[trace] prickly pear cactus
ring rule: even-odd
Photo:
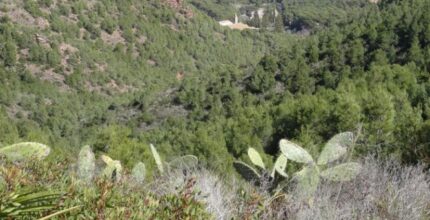
[[[145,177],[146,173],[146,168],[144,163],[142,162],[140,162],[136,164],[132,170],[131,176],[133,181],[138,184],[143,184],[144,182]]]
[[[170,170],[175,169],[192,169],[197,168],[198,164],[198,159],[196,156],[192,155],[186,155],[181,157],[180,157],[173,160],[168,163],[168,167]]]
[[[161,158],[153,144],[150,144],[151,151],[155,160],[157,166],[161,174],[162,173],[164,172],[164,168]]]
[[[95,171],[95,156],[93,152],[92,151],[90,146],[83,146],[79,154],[78,163],[78,176],[82,181],[89,182],[93,179]]]
[[[361,165],[357,163],[351,162],[349,163],[344,163],[325,170],[320,173],[321,177],[333,181],[348,181],[356,177],[359,173],[361,169]]]
[[[237,161],[233,163],[233,164],[235,168],[242,177],[246,180],[250,182],[254,182],[259,180],[261,177],[261,176],[256,170],[245,163],[238,161]]]
[[[320,177],[333,181],[348,181],[356,177],[359,173],[361,169],[361,165],[357,163],[344,163],[320,171],[332,162],[337,160],[347,153],[347,147],[353,144],[353,133],[349,132],[344,132],[334,136],[327,142],[318,159],[317,163],[315,163],[312,157],[305,149],[294,143],[284,139],[280,141],[280,148],[282,153],[289,159],[299,163],[304,163],[306,164],[303,169],[295,174],[293,178],[296,180],[297,184],[298,193],[306,197],[311,197],[317,189],[320,181]]]
[[[41,160],[48,156],[51,150],[49,147],[43,144],[32,142],[22,142],[24,143],[20,143],[4,147],[5,148],[0,148],[0,155],[4,155],[7,159],[14,161],[22,161],[26,160],[33,159]]]
[[[342,156],[347,152],[347,147],[351,145],[352,145],[354,136],[352,132],[345,132],[336,135],[331,138],[326,144],[318,159],[317,165],[324,165],[328,163],[332,162],[338,159]]]
[[[288,176],[288,175],[285,171],[287,164],[287,157],[284,157],[286,156],[282,154],[280,155],[279,155],[275,162],[272,172],[271,176],[274,178],[276,173],[280,174],[281,176],[287,178]]]
[[[117,182],[121,180],[122,168],[120,161],[111,159],[111,158],[105,155],[103,155],[102,154],[101,159],[105,162],[106,166],[102,173],[104,177],[112,179],[113,182]]]
[[[295,192],[297,197],[302,198],[309,198],[313,196],[317,189],[320,181],[319,172],[318,167],[316,166],[309,165],[304,167],[301,171],[295,173],[293,178],[295,179],[297,183]]]
[[[280,149],[287,159],[300,163],[312,163],[313,161],[312,156],[304,149],[298,145],[283,138],[280,142]]]
[[[234,166],[237,171],[244,179],[253,183],[259,186],[262,182],[270,182],[269,190],[275,189],[281,184],[283,180],[288,177],[287,173],[285,171],[287,164],[287,157],[281,153],[276,160],[272,170],[267,169],[259,153],[253,148],[248,148],[248,156],[251,161],[258,169],[255,169],[249,165],[243,162],[239,161],[234,162]]]
[[[263,169],[265,169],[265,166],[263,161],[260,155],[257,150],[256,150],[253,148],[248,148],[248,155],[252,163],[257,166]]]

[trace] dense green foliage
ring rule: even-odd
[[[254,64],[269,47],[264,44],[276,36],[247,32],[242,33],[223,29],[204,15],[197,13],[190,19],[176,13],[171,9],[158,1],[117,1],[101,1],[92,6],[83,1],[65,1],[49,8],[42,1],[6,2],[2,3],[3,10],[1,27],[2,57],[0,98],[1,102],[0,119],[1,130],[0,145],[4,145],[22,140],[31,140],[54,145],[60,151],[66,152],[75,149],[83,143],[94,144],[98,150],[107,151],[111,154],[121,155],[121,159],[132,161],[149,155],[149,151],[142,148],[143,144],[150,141],[157,144],[163,139],[165,127],[172,127],[166,119],[185,121],[186,110],[172,104],[176,89],[182,82],[176,76],[182,73],[188,78],[195,78],[213,76],[220,71],[241,73],[241,69]],[[19,16],[32,16],[48,23],[49,26],[27,24],[22,22]],[[164,142],[162,152],[172,151],[176,152],[195,151]],[[11,12],[21,7],[27,10],[17,15]]]
[[[284,9],[284,17],[286,26],[293,31],[300,31],[316,29],[332,25],[337,25],[344,22],[346,20],[361,14],[361,11],[369,5],[367,0],[284,0],[282,2]]]
[[[137,162],[152,158],[148,143],[154,143],[162,156],[193,154],[213,168],[232,168],[233,160],[239,159],[249,162],[245,154],[249,147],[269,153],[262,158],[271,167],[281,138],[292,139],[303,144],[314,157],[321,151],[321,144],[333,135],[342,131],[361,130],[356,153],[377,153],[389,157],[394,156],[406,162],[429,162],[430,85],[429,81],[430,53],[429,2],[424,0],[384,1],[378,5],[363,2],[342,4],[331,0],[327,7],[342,7],[346,11],[353,10],[358,16],[338,15],[334,22],[323,22],[328,26],[305,38],[290,34],[265,31],[234,31],[220,26],[195,6],[191,17],[159,1],[113,1],[104,0],[91,4],[85,1],[62,1],[52,5],[39,1],[6,1],[1,3],[0,40],[1,44],[0,91],[0,147],[22,141],[36,141],[53,146],[57,156],[64,157],[78,152],[81,145],[90,144],[96,152],[102,152],[122,161],[129,169]],[[322,19],[306,7],[300,7],[293,15],[283,14],[287,20],[299,17],[312,21]],[[298,7],[300,1],[284,1],[291,6]],[[156,163],[148,163],[147,170],[154,170]],[[29,20],[24,22],[22,16],[34,18]],[[320,8],[309,2],[310,8]],[[23,9],[18,13],[13,12],[18,8]]]
[[[2,0],[0,6],[0,216],[12,218],[18,215],[31,218],[49,215],[82,219],[210,219],[251,219],[302,218],[324,214],[349,218],[428,219],[430,205],[429,180],[422,167],[407,167],[405,163],[430,165],[430,0],[383,0],[377,4],[362,0],[189,0],[185,1],[167,0]],[[233,30],[219,25],[217,20],[232,19],[238,13],[240,21],[259,28],[259,30]],[[382,161],[399,161],[403,166],[392,166],[361,156],[370,154]],[[234,181],[235,169],[254,186]],[[265,12],[261,19],[256,14],[260,8]],[[339,207],[350,212],[346,216]]]

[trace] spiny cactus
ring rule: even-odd
[[[360,171],[361,165],[357,163],[344,163],[321,171],[327,164],[338,159],[347,152],[347,147],[353,144],[353,134],[350,132],[346,132],[335,135],[327,142],[316,163],[314,161],[310,154],[305,149],[294,143],[284,139],[280,141],[280,148],[282,153],[290,160],[300,163],[304,163],[306,164],[303,169],[295,174],[294,177],[297,182],[298,192],[303,196],[309,197],[313,195],[317,189],[321,177],[333,181],[347,181],[356,177]]]
[[[245,180],[253,182],[258,185],[264,174],[270,174],[270,179],[274,180],[274,187],[279,183],[282,178],[285,178],[289,176],[285,173],[285,169],[287,164],[287,158],[282,154],[276,159],[274,166],[271,171],[265,169],[265,165],[259,153],[253,148],[248,148],[248,155],[251,161],[254,165],[258,167],[258,170],[255,169],[247,164],[240,161],[236,161],[233,165],[238,172]],[[276,178],[276,173],[279,173],[279,178]]]
[[[326,144],[318,159],[317,164],[320,165],[324,165],[334,161],[338,159],[342,156],[347,152],[347,147],[348,147],[353,144],[353,142],[354,136],[352,132],[345,132],[336,135],[331,138]]]
[[[198,159],[196,156],[192,155],[187,155],[180,157],[173,160],[168,163],[168,168],[171,169],[192,169],[197,167],[198,163]]]
[[[239,161],[235,161],[233,164],[235,168],[242,177],[246,180],[250,182],[259,180],[261,178],[261,174],[256,170],[247,164],[243,162]]]
[[[305,166],[303,169],[296,173],[295,173],[293,178],[296,180],[297,184],[297,196],[301,198],[308,198],[312,197],[315,192],[316,191],[319,184],[320,179],[319,178],[319,170],[317,166]]]
[[[112,179],[113,182],[117,182],[121,180],[122,168],[120,161],[111,159],[109,156],[103,155],[102,154],[101,159],[105,162],[106,166],[102,173],[104,177]]]
[[[263,169],[266,169],[263,161],[260,155],[257,150],[256,150],[253,148],[248,148],[248,155],[252,163],[257,166]]]
[[[0,155],[4,155],[7,159],[14,161],[21,161],[31,159],[36,159],[41,160],[48,156],[50,152],[51,149],[47,146],[43,144],[32,142],[22,142],[24,143],[20,143],[4,147],[5,148],[0,148]]]
[[[82,147],[82,148],[79,154],[78,163],[78,177],[82,180],[86,182],[90,182],[93,179],[95,170],[95,158],[94,154],[91,149],[91,147],[87,145],[87,146]]]
[[[131,174],[132,178],[133,181],[138,184],[143,184],[144,182],[145,177],[146,173],[146,168],[144,163],[142,162],[140,162],[136,164],[132,170]]]
[[[325,170],[320,173],[320,176],[326,179],[333,181],[348,181],[356,177],[356,175],[360,172],[361,166],[359,163],[351,162],[349,163],[344,163]]]
[[[274,177],[276,172],[282,176],[286,178],[287,176],[288,178],[288,174],[285,172],[287,164],[287,159],[284,154],[280,154],[275,162],[274,167],[272,171],[271,176]]]
[[[153,144],[150,144],[151,151],[155,160],[157,166],[160,172],[160,173],[164,173],[164,169],[163,164],[161,158]]]

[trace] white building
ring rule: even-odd
[[[219,24],[222,26],[231,26],[231,25],[239,23],[239,20],[237,14],[235,16],[235,22],[233,23],[232,21],[228,20],[219,21]]]
[[[222,20],[224,21],[219,21],[219,24],[222,26],[229,26],[234,25],[232,24],[234,23],[229,20]]]

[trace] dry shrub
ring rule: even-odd
[[[152,183],[151,191],[159,195],[176,194],[186,183],[188,179],[192,178],[196,180],[195,190],[200,193],[197,199],[205,203],[207,211],[211,213],[218,219],[249,219],[253,218],[264,219],[307,219],[311,220],[322,219],[430,219],[430,181],[428,173],[422,166],[405,166],[393,161],[381,162],[373,157],[368,157],[362,160],[363,169],[359,176],[352,181],[340,183],[327,181],[322,181],[313,199],[301,201],[289,195],[295,194],[294,189],[282,196],[276,199],[269,193],[264,184],[259,188],[251,187],[247,184],[242,185],[234,180],[226,181],[212,172],[202,168],[171,170],[158,178]],[[240,195],[239,189],[244,190],[247,196]]]
[[[336,183],[323,181],[311,202],[307,201],[302,202],[291,199],[286,200],[273,210],[266,210],[265,219],[327,219],[419,219],[430,219],[430,184],[428,171],[421,166],[405,166],[393,161],[381,162],[372,157],[367,157],[362,161],[363,167],[361,174],[355,179],[351,181],[342,183]]]
[[[197,168],[189,168],[169,170],[164,174],[156,178],[152,184],[151,182],[151,191],[156,194],[161,196],[162,195],[171,194],[176,195],[182,187],[184,187],[189,179],[195,179],[194,191],[198,194],[196,198],[199,201],[204,203],[206,207],[206,211],[212,214],[217,219],[221,220],[226,219],[230,219],[233,217],[237,201],[234,181],[230,181],[229,184],[213,172],[203,168],[199,167]]]

